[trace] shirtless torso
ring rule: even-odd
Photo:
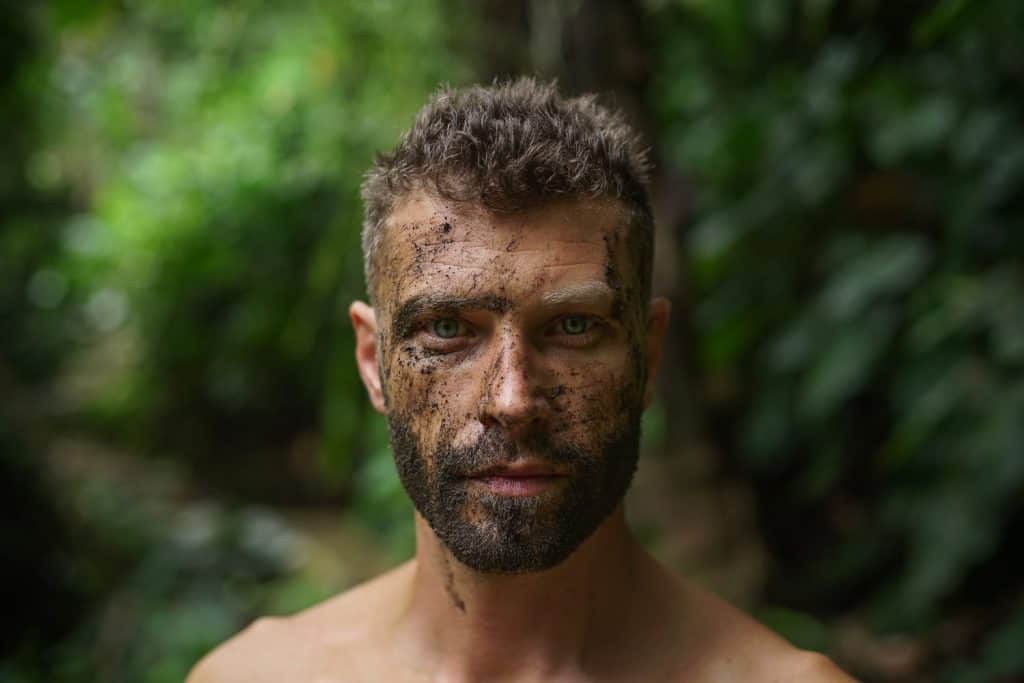
[[[547,670],[523,660],[512,672],[466,670],[457,651],[444,652],[446,645],[453,645],[442,626],[431,628],[414,614],[419,604],[414,596],[419,580],[418,560],[410,561],[385,574],[292,617],[260,619],[201,661],[186,683],[323,683],[481,680],[556,681],[685,681],[689,683],[847,682],[852,680],[822,655],[798,650],[751,618],[689,582],[668,572],[644,553],[640,553],[635,586],[639,586],[623,616],[606,631],[590,629],[596,641],[604,645],[582,648],[562,667]],[[471,619],[471,604],[466,614],[450,609],[444,617],[453,629],[457,621]],[[544,629],[545,614],[537,615],[536,630]],[[613,631],[618,633],[618,642],[607,642]]]

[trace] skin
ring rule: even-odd
[[[513,449],[482,450],[488,461],[550,463],[543,443],[572,445],[580,455],[606,462],[629,451],[602,447],[626,432],[649,402],[670,312],[667,300],[639,301],[637,277],[624,242],[624,214],[614,202],[568,200],[515,216],[453,206],[420,192],[400,203],[391,216],[380,251],[377,309],[358,301],[349,308],[357,339],[356,362],[373,406],[388,417],[400,470],[402,457],[416,458],[423,478],[402,478],[414,496],[429,495],[443,453],[484,443],[491,434]],[[472,554],[461,561],[422,514],[416,516],[417,553],[413,559],[385,575],[292,617],[260,620],[200,662],[188,683],[287,681],[637,681],[852,681],[823,657],[798,650],[741,613],[662,567],[637,544],[625,522],[621,501],[612,501],[611,513],[596,521],[596,529],[549,568],[508,571],[480,570]],[[448,516],[472,528],[493,529],[487,502],[495,495],[488,481],[470,478]],[[567,481],[555,477],[542,484],[529,508],[548,525],[561,523],[557,515],[544,517],[564,499]]]

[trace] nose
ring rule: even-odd
[[[527,341],[510,330],[506,330],[498,338],[493,360],[485,377],[480,419],[486,427],[497,423],[510,433],[522,430],[538,420],[542,414],[544,406],[544,396],[538,389],[533,355]]]

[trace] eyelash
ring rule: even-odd
[[[474,329],[467,323],[456,316],[440,316],[424,321],[420,328],[421,334],[426,335],[429,340],[427,347],[428,351],[442,354],[456,352],[472,334],[466,334]],[[441,337],[433,332],[433,325],[442,320],[453,320],[458,324],[461,334],[451,337]]]
[[[570,346],[577,347],[584,347],[592,344],[603,327],[603,323],[597,318],[593,316],[582,314],[568,314],[557,319],[549,326],[548,330],[554,330],[556,335],[562,338],[563,342]],[[564,332],[561,327],[564,321],[569,318],[583,318],[589,325],[586,331],[579,334],[569,334]]]
[[[441,354],[458,352],[467,339],[473,336],[474,331],[472,326],[459,318],[454,316],[443,316],[429,319],[423,322],[419,329],[429,339],[428,350]],[[590,315],[582,314],[568,314],[555,319],[545,330],[545,337],[560,337],[562,343],[567,346],[579,348],[591,345],[603,329],[605,325],[600,319]],[[433,326],[440,320],[452,320],[458,323],[461,333],[453,337],[440,337],[433,332]],[[589,326],[585,332],[573,335],[562,331],[561,326],[566,319],[576,317],[586,320]]]

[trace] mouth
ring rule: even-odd
[[[538,495],[567,479],[565,474],[546,464],[525,462],[514,462],[494,466],[483,470],[467,478],[467,480],[488,490],[495,495],[517,497]]]

